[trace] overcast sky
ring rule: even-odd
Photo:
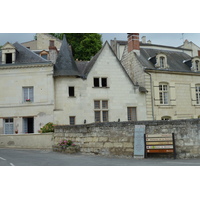
[[[140,41],[142,36],[146,36],[146,40],[152,40],[150,41],[154,44],[157,44],[173,46],[180,46],[183,42],[186,39],[193,42],[197,45],[200,46],[200,33],[183,33],[185,34],[179,33],[140,33]],[[36,33],[0,33],[0,44],[1,46],[5,44],[7,41],[12,43],[17,42],[21,43],[33,40]],[[115,38],[119,40],[127,40],[127,33],[101,33],[102,35],[103,42],[107,41],[106,40],[110,42],[110,40]]]

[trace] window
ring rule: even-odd
[[[166,84],[160,84],[159,87],[159,94],[160,104],[168,104],[168,85]]]
[[[34,100],[33,91],[33,87],[23,87],[23,101],[26,102],[33,102]]]
[[[160,57],[160,67],[163,68],[165,67],[165,58],[164,57]]]
[[[12,63],[12,53],[6,53],[6,64]]]
[[[14,129],[13,118],[6,118],[8,119],[4,119],[4,134],[14,134]]]
[[[165,116],[161,117],[161,120],[171,120],[171,117],[169,116]]]
[[[107,118],[109,118],[108,113],[108,100],[94,100],[94,112],[95,122],[108,122],[109,119]]]
[[[200,104],[200,85],[196,85],[195,87],[196,91],[196,104]]]
[[[70,125],[75,125],[75,116],[70,116],[69,119]]]
[[[68,92],[69,92],[69,96],[72,97],[76,96],[75,95],[75,88],[71,86],[70,85]]]
[[[200,70],[199,65],[199,60],[196,60],[195,63],[196,71],[199,71]]]
[[[41,54],[41,57],[47,60],[47,54]]]
[[[107,78],[94,78],[93,83],[94,81],[94,87],[107,87]]]
[[[128,107],[127,110],[127,115],[128,121],[137,121],[136,107]]]

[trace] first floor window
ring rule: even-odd
[[[97,77],[99,78],[94,78],[93,81],[94,87],[107,87],[108,86],[107,82],[107,78],[101,78]]]
[[[71,116],[69,117],[70,125],[75,125],[75,116]]]
[[[166,84],[160,84],[159,87],[159,94],[160,104],[168,104],[168,85]]]
[[[33,96],[34,91],[33,87],[23,87],[23,101],[26,102],[33,102],[34,100],[34,94]]]
[[[137,118],[136,107],[128,107],[127,110],[128,117],[128,121],[137,121]]]
[[[107,122],[109,121],[108,108],[108,100],[94,100],[94,112],[95,122]]]
[[[196,88],[196,103],[199,104],[200,104],[200,85],[196,85],[195,90]]]
[[[24,117],[23,120],[23,132],[26,133],[34,133],[34,118],[32,117]]]
[[[69,95],[70,97],[74,97],[75,95],[75,88],[71,86],[68,88]]]
[[[8,119],[4,119],[4,134],[14,134],[14,129],[13,118],[6,118]]]

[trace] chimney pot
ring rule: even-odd
[[[146,43],[146,36],[143,36],[142,39],[142,43]]]

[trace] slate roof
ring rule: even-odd
[[[65,36],[64,36],[60,50],[54,66],[54,76],[74,76],[81,77],[81,74],[75,62],[71,52]]]
[[[17,42],[12,45],[15,47],[16,51],[16,59],[14,64],[2,64],[2,51],[0,51],[0,65],[6,65],[6,66],[10,65],[14,66],[12,65],[30,64],[49,63],[51,62],[49,61],[48,61],[39,56],[35,53],[25,47]]]
[[[191,60],[192,58],[187,54],[183,52],[166,50],[160,49],[140,48],[140,56],[136,55],[138,59],[143,66],[148,69],[165,70],[169,71],[186,72],[191,72]],[[164,53],[167,57],[167,63],[169,67],[170,68],[165,69],[157,68],[155,67],[156,61],[155,56],[160,53]],[[190,61],[186,63],[183,61],[187,60]]]

